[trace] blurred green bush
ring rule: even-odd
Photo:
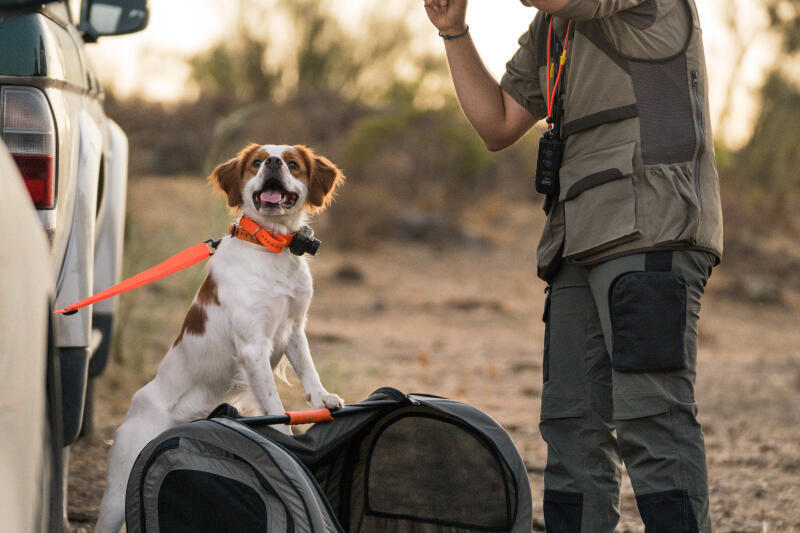
[[[393,195],[415,205],[419,209],[428,210],[443,206],[452,209],[471,198],[477,203],[481,194],[492,194],[497,170],[497,158],[486,150],[482,142],[452,104],[439,109],[429,110],[410,107],[376,114],[363,119],[347,137],[343,161],[349,172],[369,181],[370,185],[382,188]]]

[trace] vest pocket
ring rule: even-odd
[[[564,203],[566,231],[564,257],[579,259],[590,256],[605,249],[640,237],[636,214],[636,201],[633,178],[633,159],[636,142],[632,141],[586,154],[563,163],[560,173],[560,201]]]
[[[677,243],[695,244],[701,209],[699,196],[695,193],[696,179],[692,162],[679,164],[647,166],[638,181],[636,190],[638,215],[640,226],[656,246]]]

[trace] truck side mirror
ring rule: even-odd
[[[83,0],[81,12],[81,21],[79,27],[83,34],[84,40],[92,43],[102,36],[127,34],[139,31],[146,27],[149,15],[147,0]]]

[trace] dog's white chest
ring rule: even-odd
[[[255,245],[232,239],[225,239],[209,263],[209,269],[213,274],[219,286],[222,306],[247,306],[255,312],[274,312],[275,308],[288,304],[291,299],[306,302],[310,299],[312,290],[311,276],[305,260],[286,251],[279,253],[273,253]]]

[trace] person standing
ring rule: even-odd
[[[694,0],[521,0],[538,11],[499,84],[488,72],[475,49],[465,19],[468,0],[424,0],[427,15],[443,39],[457,97],[466,116],[489,150],[500,150],[519,140],[537,121],[547,118],[548,127],[540,145],[536,189],[545,194],[546,222],[537,252],[539,276],[548,283],[545,305],[545,335],[540,430],[548,449],[543,507],[547,532],[612,532],[619,521],[619,490],[623,462],[628,471],[647,533],[711,531],[705,450],[694,394],[697,354],[697,328],[701,299],[707,279],[722,256],[722,215],[708,104],[708,87],[700,23]]]

